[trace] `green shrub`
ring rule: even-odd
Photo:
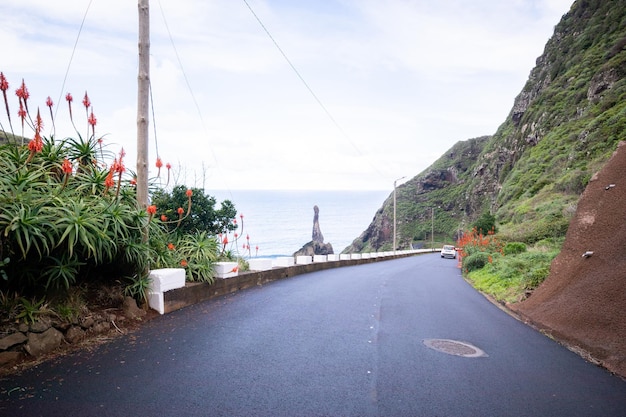
[[[494,215],[487,211],[483,212],[473,225],[476,230],[484,235],[488,234],[489,232],[493,232],[493,233],[497,232],[496,224],[496,220]]]
[[[177,251],[186,270],[187,281],[194,281],[211,283],[214,281],[213,274],[213,263],[218,260],[219,248],[217,240],[205,232],[200,232],[192,234],[187,234],[181,237],[178,241]]]
[[[525,244],[521,242],[510,242],[505,245],[503,251],[505,256],[506,255],[510,255],[522,253],[527,251],[527,249],[526,244]]]
[[[477,289],[491,295],[498,301],[511,302],[517,302],[524,299],[528,290],[533,290],[542,283],[549,274],[551,262],[558,253],[558,249],[548,250],[543,244],[540,248],[532,247],[525,252],[503,256],[493,254],[491,263],[486,264],[482,269],[467,270],[467,275]]]
[[[525,278],[525,288],[530,290],[534,289],[540,285],[548,276],[550,272],[549,266],[541,265],[540,267],[530,270]]]
[[[477,252],[471,255],[470,255],[463,259],[463,269],[467,272],[475,271],[484,267],[490,260],[490,255],[486,253],[482,252]]]
[[[130,282],[126,286],[124,290],[125,295],[132,297],[142,305],[148,305],[148,290],[151,284],[152,280],[148,273],[143,272],[133,276],[134,277],[129,278]]]

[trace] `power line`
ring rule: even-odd
[[[361,151],[360,149],[345,132],[323,103],[318,97],[282,49],[250,5],[247,0],[243,0],[243,1],[262,28],[294,72],[309,92],[343,136],[357,152],[360,156],[367,157]],[[381,177],[384,177],[376,167],[371,162],[368,157],[367,159],[369,164]]]
[[[208,133],[200,107],[193,92],[191,85],[188,78],[181,60],[173,38],[160,0],[158,2],[160,10],[168,36],[176,57],[179,66],[195,107],[198,113],[204,133],[208,139]],[[217,173],[221,172],[219,165],[219,161],[215,152],[213,148],[209,146],[212,155],[215,162]],[[228,184],[226,184],[226,185],[229,190]]]
[[[77,48],[78,42],[80,37],[90,8],[93,1],[94,0],[90,0],[85,11],[83,18],[80,25],[79,29],[73,48],[66,70],[63,82],[59,96],[57,102],[57,106],[55,110],[55,120],[59,107],[60,107],[58,103],[60,103],[63,95],[63,91],[68,77],[71,64]]]

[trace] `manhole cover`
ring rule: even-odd
[[[488,356],[484,351],[468,343],[454,340],[444,339],[425,339],[423,342],[427,347],[447,354],[471,358],[482,357]]]

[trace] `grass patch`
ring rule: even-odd
[[[533,290],[542,283],[549,274],[551,262],[559,252],[558,242],[549,245],[544,241],[525,252],[503,256],[494,256],[491,263],[486,264],[483,268],[469,272],[467,277],[475,288],[494,297],[497,301],[511,303],[520,301],[526,298],[527,292]]]

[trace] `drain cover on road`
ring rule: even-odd
[[[484,351],[468,343],[454,340],[444,339],[424,339],[423,342],[427,347],[447,354],[471,358],[484,357],[488,356]]]

